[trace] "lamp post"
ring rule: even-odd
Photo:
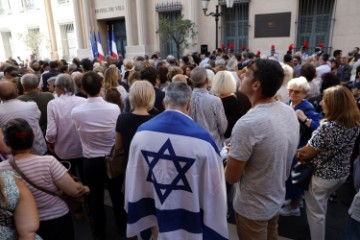
[[[216,36],[215,42],[216,50],[218,47],[218,26],[219,18],[222,14],[223,13],[219,12],[220,0],[218,0],[218,5],[217,3],[215,12],[213,12],[207,13],[208,7],[210,0],[201,0],[202,5],[202,9],[203,11],[205,16],[211,16],[215,17]],[[232,7],[234,1],[228,0],[225,2],[227,3],[227,7]]]

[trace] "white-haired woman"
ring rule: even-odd
[[[290,100],[289,104],[295,111],[299,121],[300,125],[300,139],[298,147],[302,147],[306,145],[311,136],[312,131],[314,131],[319,125],[322,118],[321,114],[317,113],[313,105],[306,100],[304,100],[310,90],[310,86],[305,77],[300,77],[292,79],[288,83],[288,91]],[[300,202],[303,191],[302,189],[292,184],[292,179],[290,175],[286,183],[286,198],[288,199],[287,204],[280,211],[280,215],[285,216],[300,216]],[[292,163],[292,167],[297,164],[297,160],[294,156]]]
[[[237,121],[241,116],[242,111],[239,108],[239,103],[237,98],[235,94],[236,90],[236,81],[233,75],[230,71],[220,71],[215,74],[212,82],[212,86],[210,91],[219,97],[222,101],[224,108],[226,117],[228,121],[228,126],[226,131],[224,135],[225,138],[229,138],[231,136],[231,132],[233,127]]]

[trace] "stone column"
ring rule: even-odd
[[[125,4],[125,21],[126,29],[127,45],[130,46],[134,45],[135,44],[134,42],[133,29],[134,31],[133,16],[131,6],[131,2],[127,0],[126,0],[124,4]]]
[[[92,28],[92,20],[90,16],[91,13],[90,12],[89,1],[87,0],[80,0],[82,1],[81,3],[83,11],[82,10],[83,16],[83,21],[82,28],[84,29],[83,31],[85,32],[85,36],[87,36],[92,32],[96,30]],[[86,47],[89,47],[89,44],[86,44]]]
[[[89,33],[86,33],[82,32],[83,27],[83,23],[82,18],[83,14],[81,14],[79,4],[79,0],[73,0],[73,6],[75,21],[75,28],[77,40],[77,48],[80,49],[84,48],[84,46],[88,45],[86,44],[87,34]]]
[[[145,1],[143,0],[136,0],[137,19],[138,27],[138,31],[139,45],[145,45],[147,41],[146,40],[146,27],[145,18],[146,20],[145,11]]]
[[[202,13],[202,9],[199,9],[199,7],[201,3],[200,1],[188,0],[189,12],[189,16],[188,16],[191,21],[195,23],[196,26],[199,26],[199,12]],[[200,49],[200,44],[198,45],[193,45],[197,43],[198,43],[198,36],[194,36],[196,37],[193,39],[189,39],[190,44],[191,43],[189,47],[189,52],[194,52],[198,50],[196,49]]]
[[[52,10],[51,1],[45,0],[44,1],[44,2],[46,17],[49,34],[51,46],[51,59],[58,59],[59,57],[57,48],[56,33],[55,35],[54,20]]]

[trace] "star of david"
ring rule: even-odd
[[[161,204],[163,204],[172,191],[178,190],[182,190],[192,192],[191,188],[185,174],[188,171],[195,161],[195,159],[179,156],[176,155],[170,139],[168,139],[161,147],[158,152],[154,152],[142,150],[141,151],[145,159],[149,166],[149,170],[146,181],[154,183],[153,184]],[[160,160],[165,161],[170,161],[174,164],[177,174],[171,182],[167,183],[159,183],[153,171],[155,167],[159,162]]]

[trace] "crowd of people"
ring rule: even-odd
[[[104,201],[105,188],[109,192],[118,233],[122,238],[145,239],[228,239],[227,213],[227,197],[232,197],[230,189],[236,190],[232,200],[236,216],[237,232],[240,239],[278,239],[278,216],[301,216],[300,207],[305,204],[311,239],[325,239],[327,201],[346,180],[353,181],[357,193],[360,185],[360,161],[358,155],[360,128],[360,55],[358,47],[348,56],[336,49],[331,56],[319,48],[312,54],[307,54],[304,48],[294,53],[290,50],[280,62],[274,53],[270,56],[258,55],[246,50],[235,54],[232,49],[225,50],[220,48],[211,53],[186,55],[179,60],[170,55],[163,60],[159,53],[128,59],[106,57],[105,61],[74,58],[70,64],[65,60],[20,62],[10,59],[2,64],[0,86],[0,239],[74,239],[73,219],[87,213],[94,239],[106,240],[106,221]],[[107,174],[105,158],[112,151],[125,151],[126,173],[110,179]],[[309,187],[306,191],[295,184],[290,173],[295,166],[309,161],[315,169]],[[348,239],[360,239],[360,203],[357,196],[349,212]],[[63,192],[72,197],[85,196],[87,210],[81,209],[72,214],[62,198],[43,192],[42,187],[51,192]],[[74,181],[70,174],[78,176],[82,183]],[[63,162],[70,162],[71,168],[67,169]]]

